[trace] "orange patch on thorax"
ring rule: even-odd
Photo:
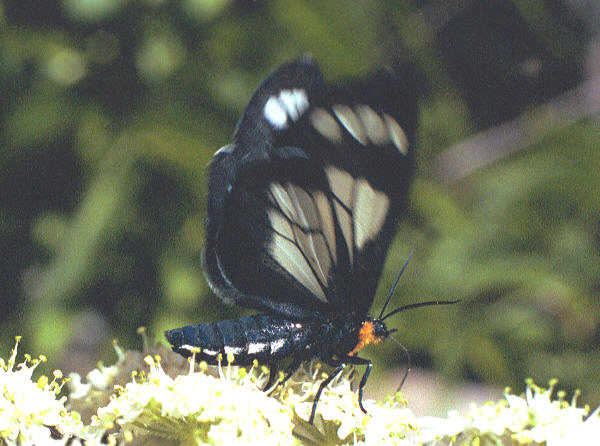
[[[352,351],[348,353],[348,356],[354,356],[360,349],[369,344],[373,343],[375,344],[380,342],[382,339],[382,337],[375,336],[373,323],[369,321],[365,321],[361,327],[359,333],[358,338],[358,342]]]

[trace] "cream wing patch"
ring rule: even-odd
[[[365,132],[360,120],[349,105],[340,104],[332,106],[334,113],[340,122],[353,137],[363,145],[367,145],[367,140]]]
[[[335,143],[341,142],[342,138],[341,128],[333,116],[327,111],[322,108],[315,108],[310,116],[310,121],[313,126],[322,136]]]
[[[349,173],[336,167],[330,166],[325,169],[331,190],[337,200],[334,200],[334,205],[337,218],[345,241],[348,248],[348,252],[350,263],[353,263],[353,233],[352,216],[348,210],[352,210],[352,206],[354,183],[354,179]]]
[[[358,249],[361,249],[367,241],[374,239],[378,235],[382,228],[389,209],[390,200],[383,192],[374,190],[364,178],[360,178],[355,181],[354,225],[355,241]]]
[[[324,285],[327,281],[327,276],[331,262],[325,241],[323,239],[323,235],[317,232],[311,232],[315,230],[320,231],[321,227],[319,211],[313,198],[303,189],[288,183],[287,188],[288,193],[292,199],[298,212],[298,216],[299,226],[294,225],[293,227],[295,238],[310,264],[319,281]]]
[[[335,260],[335,251],[336,247],[333,214],[330,203],[324,193],[320,191],[310,193],[298,186],[291,183],[282,184],[273,182],[270,186],[272,208],[268,210],[268,216],[274,234],[269,246],[269,251],[274,260],[300,283],[314,294],[320,300],[327,302],[325,291],[329,278],[329,272]]]
[[[271,254],[277,263],[317,297],[324,302],[327,302],[324,292],[310,268],[305,258],[297,245],[292,241],[278,234],[274,234],[271,244],[270,249]]]
[[[404,155],[408,155],[408,139],[404,131],[397,121],[387,114],[383,113],[383,117],[387,127],[391,140],[398,150]]]
[[[377,145],[381,145],[387,143],[389,140],[387,129],[383,121],[377,113],[370,107],[366,105],[356,105],[355,109],[362,122],[367,134],[368,139]]]
[[[347,246],[350,262],[353,263],[354,247],[359,250],[363,248],[365,243],[376,238],[383,226],[390,207],[390,200],[384,192],[374,189],[364,177],[354,178],[347,172],[332,166],[325,169],[331,190],[335,197],[334,204],[336,215]]]
[[[378,146],[391,143],[405,156],[408,152],[408,138],[399,123],[387,113],[380,114],[368,105],[358,104],[353,107],[343,104],[337,104],[331,106],[335,116],[350,135],[362,145],[366,146],[369,141]],[[311,115],[311,122],[317,131],[322,135],[335,142],[341,141],[341,134],[339,134],[339,126],[335,126],[331,121],[333,117],[326,111],[322,109],[316,109]]]
[[[333,213],[330,202],[324,193],[320,191],[316,191],[313,195],[320,216],[323,233],[323,235],[331,253],[331,259],[334,264],[337,260],[336,255],[336,249],[335,228],[334,224]]]

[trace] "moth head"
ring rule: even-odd
[[[389,336],[389,334],[396,330],[388,331],[382,319],[374,319],[368,316],[362,323],[360,330],[359,330],[357,343],[353,350],[347,355],[351,356],[355,355],[363,347],[370,344],[377,344]]]

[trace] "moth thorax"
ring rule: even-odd
[[[360,349],[369,344],[377,344],[386,337],[385,335],[386,331],[384,326],[382,322],[378,320],[373,321],[373,320],[368,319],[363,322],[358,335],[358,341],[356,345],[352,351],[348,353],[348,356],[354,356]]]

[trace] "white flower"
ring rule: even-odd
[[[116,342],[112,342],[118,358],[116,363],[110,366],[105,366],[101,363],[94,369],[87,374],[87,383],[83,383],[79,374],[75,373],[69,374],[70,400],[81,399],[89,395],[92,390],[99,391],[105,391],[111,389],[116,377],[120,374],[124,361],[125,363],[126,356],[122,349],[118,346]]]
[[[65,408],[66,396],[56,400],[62,386],[57,380],[62,380],[62,374],[59,370],[54,372],[54,378],[50,383],[47,377],[41,376],[35,383],[31,380],[34,370],[41,361],[45,361],[45,356],[33,360],[27,354],[24,361],[15,365],[19,338],[17,336],[16,344],[7,363],[0,357],[0,439],[10,444],[64,445],[71,436],[78,436],[83,429],[83,425],[77,413],[69,413]]]
[[[364,404],[369,414],[361,430],[364,435],[364,441],[356,444],[373,445],[418,445],[418,433],[416,425],[416,418],[412,411],[403,405],[388,399],[383,405],[367,399]]]
[[[292,411],[259,389],[256,383],[257,377],[240,369],[233,372],[228,365],[226,374],[216,377],[207,375],[201,370],[171,378],[163,370],[158,359],[148,356],[145,360],[149,367],[147,376],[135,379],[119,391],[106,407],[100,408],[90,427],[92,431],[116,425],[125,431],[130,431],[141,435],[150,434],[168,438],[170,442],[196,441],[219,445],[242,444],[263,444],[267,437],[272,444],[292,445],[297,443],[292,434]]]
[[[457,411],[450,411],[447,418],[434,417],[428,416],[420,417],[414,422],[418,429],[418,439],[420,443],[432,443],[439,439],[446,437],[452,437],[456,436],[465,430],[468,426],[468,422],[465,418],[461,417]]]

